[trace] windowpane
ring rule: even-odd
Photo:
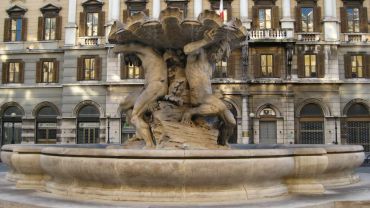
[[[261,55],[261,68],[262,76],[267,77],[272,77],[273,73],[273,56],[271,55]]]
[[[94,80],[96,75],[95,64],[95,58],[88,58],[84,59],[84,79],[87,80]]]
[[[356,56],[351,56],[351,74],[352,78],[362,78],[364,77],[363,70],[363,56],[361,55],[354,55]]]
[[[20,81],[20,64],[18,63],[16,63],[12,62],[14,63],[9,63],[8,78],[8,82],[11,83],[19,83]]]
[[[260,29],[271,29],[272,12],[272,10],[270,9],[259,9],[259,23]]]
[[[348,32],[360,32],[360,19],[359,8],[348,8],[346,9],[348,21]]]
[[[304,55],[305,75],[305,77],[317,77],[316,62],[316,55]]]
[[[21,41],[22,39],[22,19],[20,18],[16,19],[12,19],[11,24],[11,41]]]
[[[305,32],[313,32],[313,8],[301,8],[302,24],[302,31]]]
[[[56,27],[56,18],[45,18],[45,40],[53,40],[55,39]]]
[[[99,17],[98,13],[88,13],[87,16],[87,36],[97,36],[98,34],[98,15]]]

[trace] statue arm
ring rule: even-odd
[[[155,51],[151,48],[150,47],[139,44],[131,43],[132,44],[117,45],[113,48],[113,52],[118,53],[134,53],[138,55],[156,54],[157,55]]]

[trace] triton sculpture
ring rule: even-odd
[[[232,134],[232,130],[236,123],[233,115],[222,100],[222,95],[213,93],[211,83],[213,66],[223,59],[228,58],[233,48],[240,46],[246,35],[246,30],[238,19],[233,19],[225,24],[214,11],[205,11],[199,15],[198,20],[183,20],[182,12],[177,8],[167,8],[161,12],[159,20],[151,20],[143,13],[139,13],[129,18],[126,25],[116,21],[109,36],[110,43],[116,44],[113,52],[120,53],[127,59],[140,59],[141,66],[145,73],[145,82],[144,87],[140,93],[136,92],[126,97],[122,105],[129,115],[130,121],[136,128],[136,140],[129,140],[128,145],[138,139],[145,141],[145,148],[155,148],[170,149],[174,148],[203,149],[210,149],[227,147],[227,141]],[[212,116],[219,119],[210,119]]]

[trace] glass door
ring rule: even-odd
[[[4,122],[3,125],[3,136],[2,145],[11,144],[20,144],[22,140],[21,139],[22,123],[20,122]]]

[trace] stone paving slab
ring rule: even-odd
[[[56,208],[116,208],[120,207],[127,208],[186,208],[190,207],[199,208],[215,207],[220,208],[228,207],[233,208],[243,208],[247,207],[256,208],[265,208],[269,207],[284,208],[336,208],[359,207],[370,207],[370,167],[362,167],[357,170],[362,180],[361,182],[350,186],[343,187],[328,191],[322,195],[304,195],[288,196],[268,199],[226,203],[180,203],[176,204],[172,203],[154,203],[131,202],[99,201],[85,198],[83,199],[76,199],[57,196],[47,193],[30,190],[24,190],[16,189],[13,184],[5,180],[5,176],[7,169],[4,165],[0,163],[0,207],[13,208],[43,208],[45,207]]]

